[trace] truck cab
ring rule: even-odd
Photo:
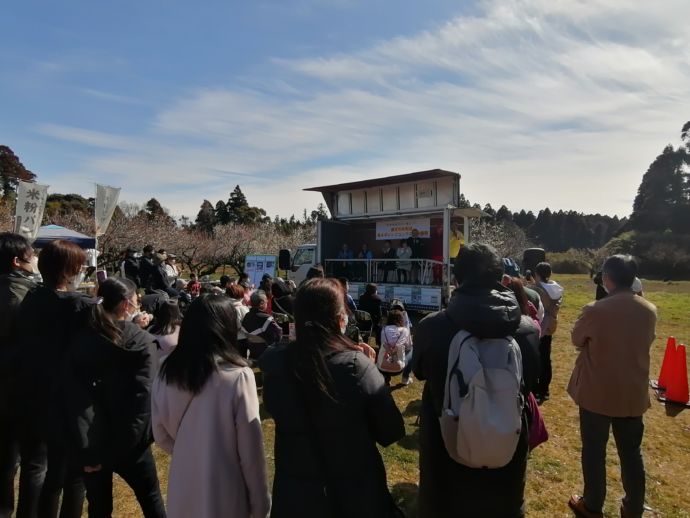
[[[304,244],[298,246],[290,262],[290,267],[288,270],[288,278],[293,281],[298,285],[306,279],[306,276],[309,269],[316,265],[316,244]]]

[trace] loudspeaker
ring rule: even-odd
[[[290,251],[286,249],[279,250],[278,264],[280,269],[285,271],[290,270],[291,266],[291,256]]]
[[[533,273],[537,264],[546,260],[546,255],[544,250],[540,248],[531,248],[525,250],[523,254],[523,273],[530,269]]]

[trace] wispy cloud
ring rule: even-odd
[[[140,200],[156,192],[156,186],[173,178],[198,190],[161,199],[180,213],[194,213],[202,199],[237,182],[252,196],[251,202],[266,207],[269,212],[290,215],[316,203],[314,195],[299,192],[302,187],[439,166],[464,173],[463,186],[470,198],[514,208],[550,207],[626,214],[645,167],[683,125],[690,87],[690,37],[682,16],[685,0],[669,0],[663,9],[644,2],[592,1],[490,0],[478,14],[457,17],[432,31],[392,39],[354,52],[292,60],[274,58],[270,79],[280,86],[271,91],[262,77],[253,78],[258,87],[201,88],[157,113],[143,137],[129,138],[43,124],[41,133],[114,151],[83,164],[87,169],[105,174],[122,173],[132,192],[141,191]],[[213,170],[247,174],[227,181]]]
[[[91,97],[98,99],[112,102],[116,103],[131,104],[135,105],[138,104],[142,104],[141,100],[131,97],[117,94],[96,89],[88,88],[80,88],[79,91],[84,94]]]

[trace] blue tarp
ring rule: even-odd
[[[72,242],[85,249],[91,249],[95,248],[96,240],[94,238],[66,228],[58,225],[47,225],[40,227],[36,238],[33,243],[33,247],[40,249],[52,241],[60,239]]]

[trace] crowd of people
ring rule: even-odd
[[[147,245],[141,258],[129,249],[120,275],[100,282],[95,298],[78,291],[85,253],[70,241],[53,241],[36,255],[26,238],[5,232],[0,238],[0,516],[78,518],[86,498],[90,518],[113,515],[113,474],[117,473],[132,488],[144,517],[404,517],[388,489],[386,469],[379,450],[405,437],[403,418],[388,387],[392,376],[401,375],[404,386],[414,377],[425,381],[420,416],[419,517],[524,517],[524,494],[529,450],[545,439],[533,431],[544,422],[534,401],[547,402],[551,377],[550,353],[564,291],[553,279],[548,263],[536,266],[534,284],[505,274],[501,259],[490,246],[474,242],[460,248],[453,267],[457,285],[445,310],[427,316],[413,327],[402,301],[383,302],[373,283],[356,302],[347,293],[347,279],[327,278],[317,266],[299,288],[266,275],[255,290],[246,277],[221,279],[221,286],[209,287],[192,278],[183,289],[192,301],[183,315],[176,300],[180,292],[165,278],[170,290],[154,289],[170,256]],[[580,408],[584,493],[568,502],[577,516],[600,516],[606,492],[605,455],[610,426],[616,439],[626,494],[621,505],[621,516],[641,516],[646,488],[641,452],[642,416],[648,407],[649,350],[654,337],[656,308],[632,290],[637,265],[627,256],[612,256],[603,264],[603,284],[608,296],[585,307],[572,332],[573,344],[581,351],[567,390]],[[496,465],[458,461],[458,444],[450,446],[442,417],[451,415],[451,387],[476,407],[492,408],[499,422],[508,410],[517,412],[508,456]],[[458,382],[450,379],[471,363],[478,369],[487,359],[482,350],[512,351],[515,390],[511,402],[476,377]],[[483,431],[501,435],[504,431],[486,428],[476,410],[465,408],[451,420],[479,450],[500,445],[481,445]],[[270,489],[256,373],[261,372],[263,408],[275,421],[275,475]],[[162,496],[151,446],[154,442],[171,456],[166,503]],[[355,313],[367,311],[376,348],[360,338]],[[449,369],[449,356],[454,350],[458,362]],[[15,477],[20,491],[15,503]]]

